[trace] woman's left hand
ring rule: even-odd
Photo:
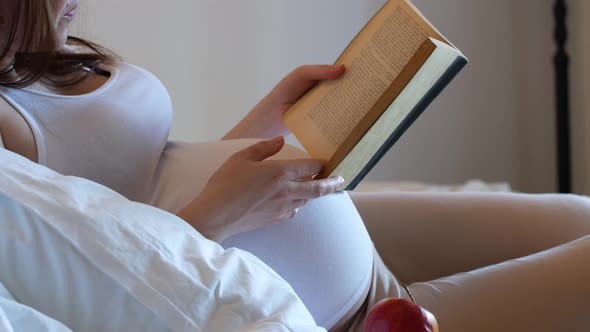
[[[305,65],[294,70],[284,78],[249,112],[247,116],[243,119],[231,130],[222,139],[257,138],[269,139],[273,137],[289,135],[289,131],[284,124],[283,119],[283,114],[294,104],[314,85],[319,81],[324,80],[334,80],[339,78],[345,71],[344,65]]]

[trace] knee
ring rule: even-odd
[[[590,220],[590,197],[583,196],[574,194],[563,194],[559,195],[558,194],[561,205],[570,213],[576,216]]]

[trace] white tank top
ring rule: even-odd
[[[157,78],[141,68],[123,63],[117,63],[116,65],[100,67],[111,73],[107,82],[93,92],[75,96],[66,96],[34,91],[29,89],[11,89],[0,87],[0,95],[22,115],[32,129],[38,152],[38,162],[62,174],[86,178],[109,187],[132,200],[145,201],[149,195],[147,184],[152,177],[168,137],[171,124],[172,107],[168,92]]]

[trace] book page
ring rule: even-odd
[[[330,162],[322,171],[318,178],[330,177],[338,175],[343,177],[345,181],[339,190],[343,190],[353,183],[357,183],[359,174],[368,168],[370,169],[395,142],[434,98],[453,78],[445,75],[454,75],[462,68],[461,61],[467,62],[460,52],[446,43],[430,39],[424,45],[425,47],[430,42],[434,43],[432,53],[404,89],[382,114],[380,117],[357,143],[350,152],[346,153],[345,158],[330,167]]]
[[[322,82],[302,98],[285,116],[285,121],[300,141],[312,156],[329,159],[401,72],[425,40],[432,34],[439,35],[416,14],[413,8],[404,1],[390,1],[361,32],[337,61],[347,66],[347,71],[340,80]]]
[[[319,177],[327,175],[331,173],[363,138],[371,128],[379,122],[388,108],[400,95],[409,85],[410,81],[413,80],[418,73],[437,48],[437,44],[434,39],[428,38],[421,46],[391,85],[386,91],[372,107],[345,140],[338,148],[323,169]],[[391,129],[396,128],[392,125]]]

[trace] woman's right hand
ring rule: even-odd
[[[298,209],[306,204],[308,200],[333,193],[344,180],[340,178],[334,178],[318,180],[305,180],[320,172],[325,162],[317,159],[277,160],[265,160],[280,151],[284,145],[284,138],[277,138],[257,143],[232,155],[211,177],[202,192],[185,208],[178,215],[209,239],[219,242],[235,234],[249,231],[275,223],[288,220],[294,217]]]

